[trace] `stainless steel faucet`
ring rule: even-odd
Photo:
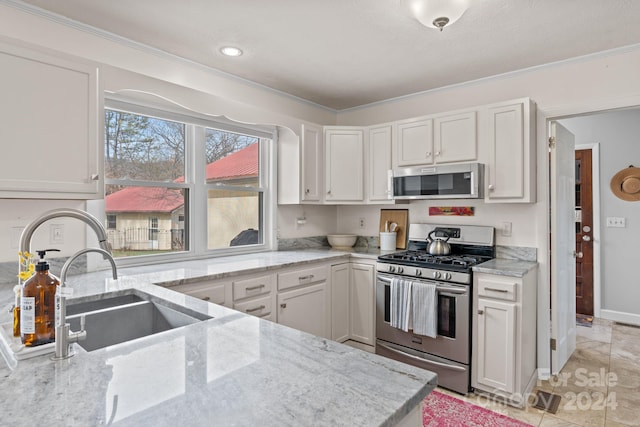
[[[110,253],[111,249],[107,236],[106,230],[97,218],[90,214],[81,210],[69,208],[63,208],[61,209],[56,209],[46,212],[27,225],[21,234],[20,243],[20,250],[23,254],[26,251],[31,252],[30,248],[32,236],[36,229],[45,222],[51,219],[56,218],[65,217],[74,218],[82,221],[89,225],[94,231],[97,236],[99,242],[99,246],[104,250]]]
[[[84,315],[81,319],[81,330],[78,332],[70,332],[70,323],[66,323],[66,300],[67,296],[66,287],[67,276],[68,270],[73,262],[80,256],[90,252],[94,252],[102,254],[104,258],[109,260],[112,270],[113,280],[117,279],[117,269],[115,261],[112,255],[104,249],[94,248],[87,248],[79,251],[70,257],[62,267],[60,279],[60,285],[56,293],[56,308],[57,312],[56,319],[55,344],[55,356],[51,357],[55,360],[65,359],[75,354],[71,349],[71,344],[86,338],[86,332],[84,329]]]

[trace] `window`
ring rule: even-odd
[[[262,243],[261,230],[263,226],[261,221],[262,199],[260,184],[259,138],[213,129],[206,129],[205,150],[206,156],[207,212],[208,221],[207,248],[217,249],[233,246],[254,245]]]
[[[112,214],[108,214],[107,216],[106,214],[107,222],[107,229],[109,230],[116,229],[117,227],[117,216]]]
[[[193,254],[225,254],[269,249],[270,236],[267,231],[274,215],[269,190],[269,164],[271,145],[270,134],[262,130],[246,129],[227,123],[219,123],[198,117],[185,116],[111,101],[105,112],[105,210],[109,239],[116,257]]]

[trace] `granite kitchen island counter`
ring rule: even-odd
[[[182,425],[267,426],[393,426],[405,419],[435,386],[437,377],[433,373],[213,304],[196,299],[153,284],[145,274],[127,276],[124,268],[120,280],[94,279],[95,273],[74,277],[71,285],[83,299],[95,299],[111,294],[141,292],[213,317],[209,320],[92,352],[86,352],[74,345],[78,354],[66,360],[54,362],[45,355],[17,362],[9,369],[1,369],[0,406],[0,423],[15,426],[29,425],[82,426],[110,424],[144,426]],[[10,318],[3,312],[0,324]]]

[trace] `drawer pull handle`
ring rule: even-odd
[[[205,297],[200,298],[205,301],[209,301],[210,299],[210,297],[209,296],[205,296]]]
[[[284,309],[285,307],[286,309],[287,304],[286,303],[282,303],[281,305],[280,303],[280,307]]]
[[[299,281],[308,280],[315,278],[313,274],[310,275],[302,276],[299,277]]]
[[[490,291],[492,291],[504,293],[508,293],[510,291],[503,289],[489,288],[485,288],[485,290]]]
[[[260,311],[266,308],[266,306],[265,305],[261,305],[259,306],[254,308],[248,309],[245,310],[246,313],[251,313],[255,312]]]
[[[246,290],[247,291],[253,291],[261,289],[265,287],[265,284],[261,284],[256,286],[251,287],[247,287]]]
[[[483,315],[484,313],[484,311],[482,310],[478,310],[478,315]]]

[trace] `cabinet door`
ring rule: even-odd
[[[391,200],[391,192],[390,171],[392,167],[392,129],[391,125],[370,128],[368,132],[368,180],[367,185],[369,201],[387,201]]]
[[[396,163],[398,166],[428,164],[433,163],[433,124],[431,119],[422,119],[420,120],[402,121],[397,124],[397,139],[395,142]]]
[[[350,336],[353,340],[370,345],[375,345],[375,269],[373,265],[358,263],[351,263],[350,300]]]
[[[434,131],[435,163],[441,163],[471,161],[477,159],[477,138],[476,115],[476,111],[471,111],[463,113],[438,117],[434,118]]]
[[[485,201],[503,203],[526,203],[535,202],[536,185],[535,162],[536,155],[535,148],[535,133],[532,125],[535,121],[535,105],[528,98],[514,102],[505,103],[489,106],[487,110],[488,126],[487,138],[489,157],[485,174],[486,182]]]
[[[313,125],[302,125],[302,185],[301,187],[302,193],[301,197],[303,201],[321,201],[321,185],[322,157],[323,153],[322,148],[322,137],[321,128]],[[286,165],[280,165],[280,167],[286,167]]]
[[[511,393],[515,392],[515,380],[516,376],[515,357],[516,303],[509,303],[478,298],[478,328],[477,357],[478,369],[476,374],[478,383],[491,388],[505,391]]]
[[[351,128],[346,129],[334,128],[325,128],[325,146],[326,154],[325,159],[326,163],[325,168],[325,200],[330,202],[343,201],[364,201],[364,188],[363,184],[364,178],[364,149],[363,130]]]
[[[277,297],[278,310],[277,319],[278,323],[321,337],[330,338],[331,334],[330,330],[331,328],[327,295],[326,283],[327,282],[281,293]]]
[[[348,340],[350,331],[349,324],[349,305],[350,263],[345,263],[331,266],[331,338],[336,341],[341,342]]]
[[[0,43],[0,67],[2,74],[0,81],[0,139],[3,143],[3,154],[0,158],[0,197],[16,198],[93,199],[102,197],[102,173],[101,154],[98,149],[103,134],[100,103],[102,99],[98,89],[97,67],[48,55],[43,53]]]

